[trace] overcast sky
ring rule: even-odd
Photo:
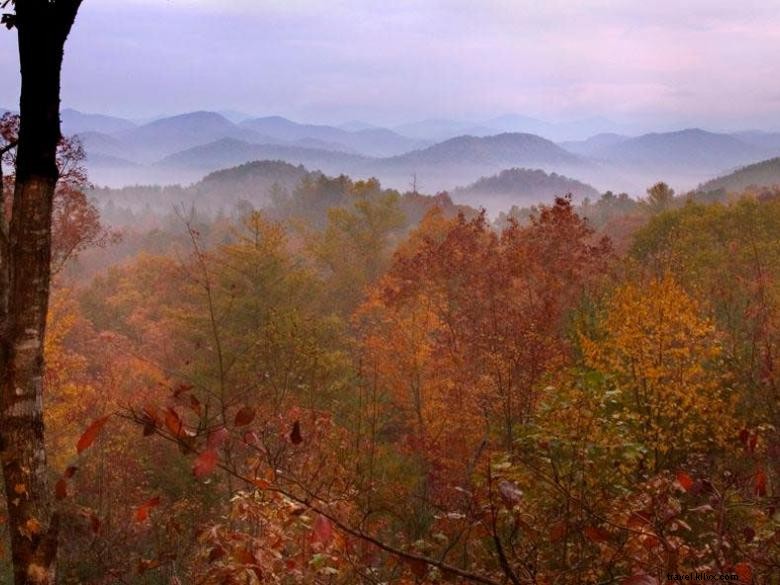
[[[81,110],[141,117],[200,109],[237,110],[256,115],[279,114],[306,121],[336,122],[356,119],[388,123],[435,117],[482,119],[512,112],[556,121],[593,116],[661,125],[700,125],[712,128],[755,127],[780,128],[780,0],[151,0],[85,0],[68,44],[64,72],[63,103]],[[0,33],[0,71],[7,82],[0,85],[0,105],[13,106],[18,100],[18,71],[13,33]]]

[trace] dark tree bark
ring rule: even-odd
[[[15,585],[55,584],[58,531],[58,518],[49,486],[44,437],[43,408],[44,341],[49,297],[53,198],[58,177],[56,150],[60,137],[60,76],[65,42],[82,0],[16,0],[13,14],[5,17],[6,24],[17,29],[21,76],[20,127],[16,161],[16,176],[10,222],[1,224],[0,247],[0,388],[0,451],[5,487]]]

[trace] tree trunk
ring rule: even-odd
[[[17,0],[13,24],[17,29],[22,85],[20,104],[20,128],[17,154],[16,177],[10,223],[2,238],[0,265],[4,273],[0,281],[0,368],[0,458],[2,462],[15,585],[55,584],[58,529],[58,518],[49,486],[44,437],[43,405],[44,343],[50,284],[51,234],[53,199],[58,176],[56,149],[61,137],[59,116],[60,76],[64,45],[81,0]]]

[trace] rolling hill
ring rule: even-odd
[[[190,188],[201,197],[207,196],[221,202],[228,203],[244,200],[249,202],[258,207],[267,203],[274,187],[290,191],[305,177],[312,174],[301,165],[296,166],[280,161],[266,161],[253,162],[222,170],[211,173]]]
[[[780,157],[778,157],[747,166],[739,169],[727,175],[709,181],[699,186],[696,191],[701,193],[720,191],[727,193],[738,193],[750,187],[770,187],[780,185]]]
[[[500,165],[523,164],[538,162],[548,164],[582,164],[582,159],[566,151],[550,141],[535,135],[522,133],[506,133],[487,137],[463,136],[451,139],[426,148],[385,160],[387,165],[446,165],[450,164],[485,165]]]
[[[764,149],[745,142],[731,135],[710,132],[699,129],[687,129],[682,131],[663,133],[652,133],[606,145],[600,148],[595,149],[592,155],[612,162],[626,165],[663,166],[669,168],[690,168],[704,170],[715,170],[724,169],[756,160],[764,154]]]
[[[454,200],[476,206],[482,205],[490,209],[507,210],[513,205],[523,206],[552,201],[555,197],[571,193],[577,201],[586,197],[595,198],[599,197],[599,192],[591,186],[576,180],[554,173],[549,174],[539,169],[513,168],[505,170],[494,176],[481,178],[468,186],[455,189],[451,194]]]
[[[191,148],[223,139],[232,139],[250,142],[273,142],[274,140],[249,129],[236,125],[223,116],[213,112],[201,111],[160,119],[127,131],[119,133],[115,136],[130,147],[136,149],[140,162],[151,162],[165,156]]]
[[[214,213],[221,209],[229,209],[241,201],[247,201],[257,208],[269,204],[271,192],[276,186],[289,192],[305,177],[311,174],[303,167],[291,165],[280,161],[263,161],[250,163],[212,173],[186,187],[175,185],[166,187],[137,185],[120,188],[95,188],[89,193],[103,210],[127,209],[136,212],[147,210],[163,215],[169,214],[175,206],[196,206],[200,211]]]

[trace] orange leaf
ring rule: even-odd
[[[239,427],[248,425],[254,420],[255,416],[255,409],[250,406],[244,406],[236,413],[234,422],[235,426]]]
[[[251,565],[255,563],[255,558],[252,552],[246,548],[242,548],[233,551],[232,556],[238,563],[247,565]]]
[[[166,409],[165,416],[165,425],[174,437],[180,437],[183,432],[183,424],[181,419],[178,414],[173,408],[170,407]]]
[[[216,467],[218,460],[218,456],[216,450],[212,449],[207,449],[198,456],[193,467],[193,472],[196,478],[200,479],[211,473]]]
[[[142,411],[144,415],[151,419],[156,425],[161,425],[164,419],[158,407],[152,404],[148,404],[143,407]]]
[[[262,490],[268,489],[271,485],[271,483],[264,479],[260,478],[257,478],[253,480],[253,484]]]
[[[135,521],[140,523],[145,521],[149,518],[150,512],[153,508],[157,507],[160,503],[160,496],[156,496],[139,505],[136,509],[134,516]]]
[[[35,518],[29,518],[19,529],[20,533],[24,536],[31,539],[32,536],[36,535],[41,533],[42,527],[39,521]]]
[[[161,561],[157,559],[150,560],[144,559],[139,559],[137,569],[139,575],[143,574],[146,571],[155,569],[162,565]]]
[[[676,479],[678,483],[685,492],[689,491],[692,486],[693,486],[694,482],[690,475],[682,471],[678,471],[676,475]]]
[[[110,417],[110,415],[107,415],[92,422],[77,442],[77,453],[81,453],[92,445],[100,432]]]

